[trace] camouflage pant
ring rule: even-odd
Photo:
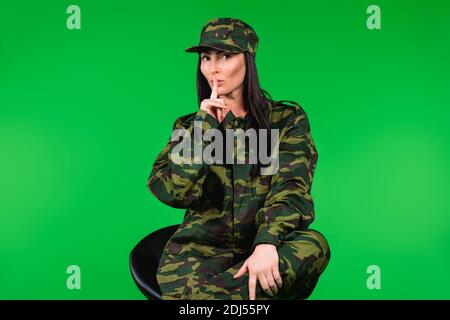
[[[195,255],[190,253],[172,254],[165,251],[162,256],[158,270],[157,277],[164,299],[221,300],[249,300],[248,283],[249,277],[247,273],[237,279],[232,279],[249,255],[237,256],[232,253],[221,254],[210,257]],[[316,230],[310,229],[304,231],[296,230],[286,235],[278,250],[279,258],[279,269],[283,282],[283,286],[276,296],[270,297],[263,291],[258,282],[256,288],[256,299],[306,299],[312,292],[320,276],[328,264],[331,256],[327,240]]]

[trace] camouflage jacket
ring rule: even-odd
[[[240,254],[253,250],[255,245],[262,243],[270,243],[279,246],[285,235],[294,229],[307,229],[314,219],[314,207],[311,195],[312,182],[318,154],[311,135],[309,122],[306,113],[299,104],[289,101],[273,101],[269,109],[269,120],[272,128],[279,128],[279,170],[273,175],[261,175],[250,179],[251,164],[175,164],[170,158],[171,151],[179,141],[170,139],[155,161],[147,184],[150,191],[162,202],[173,207],[187,209],[182,223],[167,244],[165,250],[177,254],[189,251],[205,256],[209,256],[230,251]],[[244,117],[236,117],[230,110],[220,125],[214,117],[202,110],[177,118],[172,129],[185,129],[192,133],[194,120],[201,121],[203,132],[210,128],[244,128],[249,119],[248,114]]]

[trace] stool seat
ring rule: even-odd
[[[150,300],[162,300],[162,294],[156,279],[157,268],[165,246],[170,238],[178,228],[179,224],[160,229],[153,232],[142,239],[134,248],[131,252],[129,260],[131,274],[137,286],[144,295]]]

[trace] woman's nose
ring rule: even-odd
[[[211,59],[210,70],[210,71],[212,75],[216,75],[219,71],[219,64],[217,60],[218,59]]]

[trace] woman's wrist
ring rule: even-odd
[[[272,248],[276,250],[277,248],[277,246],[273,244],[267,243],[260,243],[255,246],[255,251],[258,250],[269,248],[269,249]]]

